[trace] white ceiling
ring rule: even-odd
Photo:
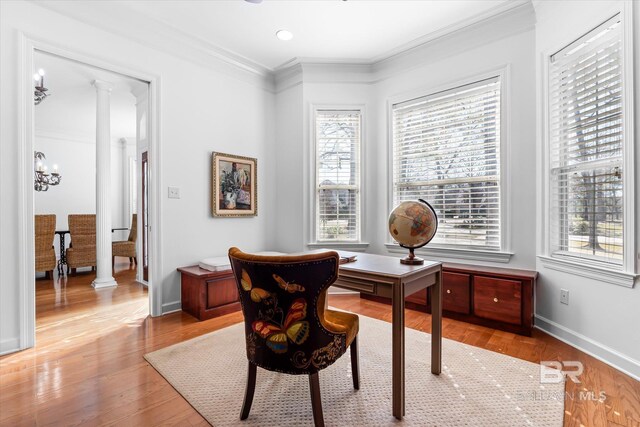
[[[45,71],[45,86],[50,96],[35,107],[35,129],[41,132],[52,132],[82,137],[94,137],[96,129],[96,91],[92,84],[93,80],[104,80],[114,84],[111,96],[111,133],[113,138],[136,137],[136,100],[131,91],[135,88],[147,86],[146,84],[131,78],[37,51],[34,60],[35,67],[34,74],[39,68]]]
[[[126,8],[169,26],[182,33],[206,42],[268,69],[273,70],[295,58],[335,61],[373,62],[419,44],[447,30],[498,12],[513,5],[522,4],[523,0],[308,0],[301,1],[265,0],[258,5],[241,0],[196,1],[192,0],[137,1],[111,1],[114,7]],[[275,32],[285,28],[294,34],[293,40],[285,42],[276,38]]]

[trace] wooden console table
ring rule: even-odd
[[[205,320],[241,310],[235,279],[232,270],[214,272],[203,269],[198,266],[190,266],[176,269],[181,273],[181,298],[182,310],[201,320]]]
[[[425,261],[424,265],[409,265],[401,264],[399,258],[372,254],[337,251],[342,257],[357,256],[356,261],[340,264],[338,278],[333,285],[339,287],[375,296],[391,298],[392,308],[392,398],[393,415],[399,420],[405,415],[405,331],[404,320],[405,297],[422,290],[429,293],[432,309],[432,320],[431,369],[432,374],[439,375],[441,370],[442,332],[442,306],[441,263]]]
[[[443,296],[443,316],[454,319],[527,336],[531,336],[533,325],[533,296],[537,275],[536,271],[447,263],[443,263],[442,268]],[[432,302],[428,292],[424,289],[406,297],[406,307],[430,313]],[[390,303],[389,299],[361,292],[361,298]]]

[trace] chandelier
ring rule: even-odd
[[[40,104],[49,94],[45,93],[49,90],[44,87],[44,75],[45,73],[43,69],[38,69],[38,73],[34,74],[34,80],[36,81],[34,93],[34,101],[35,105]]]
[[[48,174],[47,167],[42,161],[46,159],[44,153],[36,151],[34,153],[34,161],[35,165],[34,170],[34,187],[35,191],[47,191],[50,185],[53,186],[60,184],[62,176],[58,172],[58,165],[53,165],[53,171]]]

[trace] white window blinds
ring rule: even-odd
[[[317,110],[315,117],[316,159],[316,241],[358,241],[360,237],[360,155],[361,133],[361,112],[357,110]]]
[[[497,77],[394,105],[392,109],[393,131],[393,195],[394,205],[407,200],[425,199],[435,208],[439,219],[439,228],[433,243],[455,247],[467,247],[499,250],[501,245],[500,207],[500,79]]]
[[[611,264],[623,264],[623,135],[622,40],[620,16],[617,15],[552,56],[549,67],[549,119],[551,191],[551,250],[553,255],[564,255],[601,261]]]

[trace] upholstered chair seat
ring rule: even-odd
[[[257,367],[269,370],[295,375],[309,375],[309,380],[314,421],[316,426],[324,426],[318,373],[335,362],[350,348],[351,354],[351,366],[354,388],[359,390],[359,375],[357,337],[359,325],[358,315],[327,309],[327,289],[336,281],[340,257],[335,251],[296,256],[265,256],[246,254],[236,248],[230,248],[229,256],[239,292],[245,324],[246,347],[248,362],[247,387],[240,417],[245,420],[249,415],[255,389]]]

